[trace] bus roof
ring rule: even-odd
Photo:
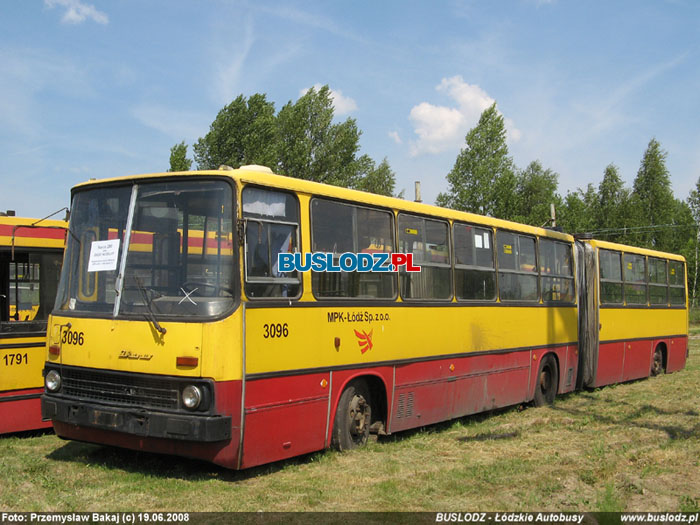
[[[316,196],[320,196],[395,209],[401,211],[466,222],[491,227],[549,237],[569,242],[574,240],[572,235],[547,229],[480,215],[440,207],[351,189],[284,176],[262,171],[257,167],[244,167],[237,169],[226,169],[184,172],[172,172],[145,174],[90,181],[76,185],[72,190],[83,189],[93,185],[97,185],[157,178],[174,177],[219,176],[229,177],[243,184],[254,184]]]
[[[593,246],[604,249],[621,251],[622,252],[661,258],[665,258],[685,262],[685,258],[683,256],[671,253],[664,252],[622,244],[599,240],[592,239],[583,241],[589,243]]]

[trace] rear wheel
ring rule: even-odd
[[[371,420],[371,401],[368,387],[364,381],[358,380],[349,384],[343,392],[338,403],[333,429],[332,442],[333,447],[340,451],[348,450],[365,445],[368,439]]]
[[[555,358],[550,354],[545,357],[540,364],[534,398],[534,405],[537,406],[551,405],[554,401],[558,390],[558,383],[559,379],[558,368]]]
[[[664,373],[663,357],[663,353],[660,347],[661,346],[657,346],[654,353],[652,365],[651,370],[651,375],[656,376]]]

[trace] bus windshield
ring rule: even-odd
[[[181,317],[218,317],[231,310],[235,301],[232,187],[226,182],[217,180],[177,181],[172,180],[88,189],[75,193],[67,245],[67,251],[56,303],[56,310],[85,313],[102,317],[135,316],[150,319]]]

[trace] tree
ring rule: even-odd
[[[692,283],[692,305],[696,306],[698,273],[698,259],[700,247],[700,177],[696,183],[695,189],[691,191],[687,201],[688,207],[694,222],[695,230],[695,236],[692,253],[692,272],[693,278]],[[688,274],[689,280],[691,273],[690,258],[688,261]]]
[[[279,173],[298,178],[348,187],[353,187],[357,182],[357,165],[355,156],[359,148],[359,132],[354,119],[348,118],[343,123],[332,124],[334,112],[329,88],[326,84],[317,91],[313,87],[294,103],[290,101],[281,109],[277,116],[278,167]]]
[[[195,159],[200,169],[215,169],[224,164],[235,168],[249,164],[259,164],[274,168],[277,163],[275,114],[274,105],[266,99],[265,94],[255,94],[247,99],[241,94],[235,100],[220,110],[210,127],[209,132],[194,145]]]
[[[550,169],[544,169],[539,161],[533,161],[523,170],[518,173],[516,191],[517,195],[518,215],[513,219],[528,224],[538,226],[542,226],[548,223],[551,216],[551,203],[557,208],[561,207],[561,197],[557,194],[558,180],[558,174]]]
[[[631,199],[630,190],[626,188],[620,176],[618,166],[609,163],[605,170],[603,178],[598,188],[599,201],[600,205],[596,230],[608,230],[601,232],[604,239],[614,242],[624,242],[627,235],[627,229],[635,224],[631,207]]]
[[[645,246],[661,250],[666,250],[670,243],[670,237],[667,230],[661,226],[672,224],[675,202],[671,186],[669,174],[665,164],[667,152],[662,149],[660,143],[652,137],[645,152],[637,175],[634,182],[632,196],[636,226],[641,227],[633,237],[633,242],[641,246]]]
[[[360,132],[354,120],[349,118],[341,123],[333,123],[334,110],[328,85],[317,90],[312,88],[295,102],[289,102],[275,115],[274,105],[262,94],[255,94],[248,98],[242,95],[220,110],[205,137],[200,138],[194,146],[195,159],[200,169],[216,169],[223,164],[236,168],[248,164],[262,164],[283,175],[343,186],[391,196],[395,186],[395,175],[385,158],[378,166],[367,154],[357,159]]]
[[[587,188],[585,192],[580,188],[573,192],[568,192],[563,202],[557,212],[557,225],[561,227],[566,233],[581,233],[594,231],[598,228],[597,213],[599,206],[599,200],[593,184],[588,184]]]
[[[499,114],[495,103],[483,112],[476,126],[469,131],[465,138],[466,145],[459,154],[453,168],[447,176],[449,187],[448,192],[439,194],[436,203],[441,206],[493,216],[497,211],[504,214],[504,206],[498,206],[498,199],[513,200],[513,162],[509,156],[506,141],[506,131],[503,116]]]
[[[357,171],[357,177],[354,188],[360,190],[382,195],[390,196],[394,196],[395,180],[395,174],[391,169],[386,158],[383,159],[379,166],[376,166],[374,161],[367,155],[363,155],[356,161]]]
[[[187,146],[183,140],[182,142],[173,146],[170,151],[170,167],[168,171],[174,172],[179,171],[190,171],[192,164],[192,160],[187,158]]]

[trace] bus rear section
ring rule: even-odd
[[[52,420],[56,433],[62,437],[203,459],[229,467],[237,467],[242,387],[241,317],[237,312],[240,299],[234,279],[237,249],[234,242],[233,184],[213,177],[205,180],[150,180],[78,189],[73,195],[71,231],[55,308],[49,323],[48,358],[44,372],[46,393],[42,401],[43,416]]]
[[[67,224],[62,221],[21,218],[2,214],[0,218],[0,434],[50,427],[50,422],[41,420],[40,397],[43,392],[42,371],[45,359],[45,353],[47,318],[54,304],[60,271]]]
[[[581,371],[579,386],[598,387],[681,370],[685,367],[688,351],[688,319],[685,260],[682,256],[597,240],[588,239],[578,243],[578,250],[586,269],[581,273],[586,283],[581,289],[586,293],[580,300],[582,305],[580,321]]]

